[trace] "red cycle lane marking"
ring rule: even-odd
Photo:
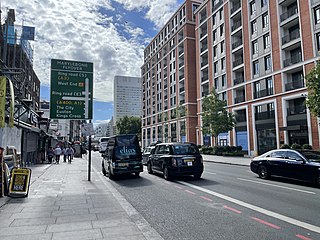
[[[295,236],[303,240],[312,240],[312,239],[299,234],[298,234]]]
[[[238,214],[241,214],[242,212],[238,210],[231,207],[229,207],[225,205],[223,206],[226,210],[227,209],[234,212]]]
[[[179,189],[184,189],[182,187],[175,185],[175,187]]]
[[[273,228],[276,229],[280,229],[282,228],[278,226],[273,224],[260,219],[259,218],[251,217],[252,219],[261,223],[268,226]]]
[[[195,195],[197,194],[193,192],[188,190],[184,190],[187,192],[191,194]]]
[[[213,200],[208,198],[204,196],[200,196],[201,198],[210,202],[214,201]]]

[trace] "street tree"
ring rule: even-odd
[[[204,98],[202,105],[202,130],[203,134],[207,135],[208,134],[214,137],[215,145],[219,144],[218,143],[218,135],[221,133],[227,132],[232,130],[236,122],[235,117],[233,113],[227,111],[226,106],[226,101],[219,99],[218,95],[213,88],[210,94]]]
[[[308,95],[306,99],[306,104],[313,116],[320,117],[320,63],[318,62],[316,66],[306,75],[306,84],[308,91]]]
[[[119,119],[116,123],[116,126],[119,134],[136,134],[139,136],[141,136],[141,119],[140,117],[128,116],[124,116],[124,117]]]

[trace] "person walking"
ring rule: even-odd
[[[52,162],[52,160],[55,155],[54,151],[52,147],[49,147],[47,154],[48,162],[50,165]]]
[[[68,161],[67,160],[68,154],[68,149],[69,151],[68,147],[64,148],[63,147],[62,154],[63,152],[64,162]]]
[[[68,161],[68,163],[71,163],[72,157],[72,148],[70,145],[67,149]]]
[[[60,154],[61,156],[62,151],[59,145],[57,145],[54,151],[56,159],[56,164],[59,164],[60,158]]]

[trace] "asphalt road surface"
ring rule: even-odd
[[[183,177],[170,182],[163,179],[162,175],[151,175],[144,171],[138,179],[133,176],[120,177],[113,182],[106,178],[120,193],[149,223],[164,239],[172,240],[201,239],[224,239],[228,240],[237,239],[301,239],[305,240],[314,239],[320,239],[320,221],[319,217],[320,201],[320,189],[308,184],[281,179],[261,180],[246,167],[214,163],[205,163],[205,171],[201,180],[195,180],[191,177]],[[93,167],[101,173],[101,158],[97,152],[92,152]]]

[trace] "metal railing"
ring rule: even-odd
[[[259,90],[261,91],[254,92],[254,99],[255,99],[263,97],[269,96],[273,94],[273,88],[266,88],[268,89]]]
[[[241,3],[239,2],[235,4],[234,4],[232,8],[231,9],[231,14],[232,14],[238,10],[241,6]]]
[[[300,37],[300,33],[299,29],[297,29],[293,31],[283,37],[282,38],[282,44],[285,44],[290,42],[294,40],[299,38]]]
[[[255,113],[255,120],[260,120],[273,119],[275,117],[275,113],[274,110],[270,110],[272,111],[268,111]]]
[[[234,99],[235,104],[240,103],[245,101],[245,96],[243,95],[241,96],[239,96],[235,98]]]
[[[282,22],[298,13],[298,8],[296,7],[280,15],[280,21]]]
[[[234,85],[240,84],[240,83],[244,82],[244,78],[245,77],[241,76],[235,79],[234,80]]]
[[[235,61],[233,61],[233,67],[235,67],[242,64],[243,62],[243,57],[238,57],[240,58],[235,59]]]
[[[291,58],[289,58],[283,61],[284,68],[285,67],[287,67],[294,64],[301,62],[302,60],[301,52],[297,54],[291,56]]]
[[[238,22],[235,22],[231,28],[232,32],[238,28],[242,25],[241,21],[236,21]]]
[[[232,50],[242,45],[243,44],[242,39],[241,39],[237,41],[232,44]]]
[[[285,90],[288,91],[304,87],[304,83],[303,78],[299,78],[301,79],[296,79],[285,84]]]

